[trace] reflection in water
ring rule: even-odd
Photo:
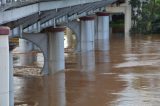
[[[70,53],[65,53],[66,59],[66,71],[61,73],[56,74],[51,76],[37,77],[27,77],[23,78],[17,77],[14,78],[15,84],[15,104],[29,104],[25,106],[159,106],[160,102],[160,70],[160,51],[159,47],[160,43],[160,36],[155,36],[149,37],[145,36],[142,38],[138,37],[126,38],[122,37],[118,35],[112,35],[108,51],[100,51],[90,52],[82,54]]]
[[[18,91],[16,92],[15,93],[15,105],[18,106],[24,106],[22,105],[29,106],[65,106],[66,102],[65,89],[65,74],[63,73],[58,73],[58,74],[54,76],[42,77],[32,78],[34,77],[25,78],[21,78],[15,77],[14,80],[16,82],[15,87],[15,91]]]
[[[126,53],[130,53],[132,48],[132,40],[130,35],[128,34],[130,33],[125,33],[125,37],[124,40],[125,38],[124,44],[125,42],[125,47]]]
[[[79,63],[79,67],[80,66],[82,71],[88,72],[89,71],[93,71],[95,68],[95,52],[91,51],[87,52],[86,52],[79,54],[79,61],[78,59]]]
[[[100,41],[100,39],[95,42],[96,43],[95,46],[96,46],[95,49],[97,50],[104,51],[108,51],[109,49],[109,39],[101,39]]]
[[[155,81],[160,79],[159,77],[160,73],[152,74],[141,74],[129,73],[131,74],[124,75],[120,75],[121,79],[127,82],[126,88],[121,92],[116,95],[118,95],[121,97],[116,101],[115,102],[116,105],[121,106],[131,106],[128,104],[135,104],[135,103],[139,106],[159,106],[160,100],[159,101],[160,95],[158,92],[160,91],[159,87],[160,89],[159,81]]]

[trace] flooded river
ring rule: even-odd
[[[71,53],[66,53],[66,71],[58,73],[54,75],[39,77],[14,77],[15,103],[16,106],[160,106],[160,36],[141,36],[129,38],[129,37],[124,38],[122,34],[115,34],[110,37],[110,39],[107,51],[98,51],[85,53],[81,54]]]

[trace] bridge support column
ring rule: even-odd
[[[1,86],[0,91],[0,106],[9,106],[9,69],[10,71],[9,66],[9,44],[8,37],[10,30],[8,27],[0,27],[0,60],[1,58],[0,65],[0,88]]]
[[[82,17],[80,18],[81,22],[81,52],[91,51],[94,50],[94,39],[95,31],[94,26],[95,28],[94,23],[94,17]]]
[[[49,73],[51,73],[51,74],[56,72],[61,71],[65,69],[65,65],[64,50],[64,32],[65,28],[49,28],[48,30],[47,28],[48,36],[48,41],[49,39],[48,43],[49,41],[48,46],[48,57],[49,69]]]
[[[12,51],[15,47],[15,45],[10,45],[9,48],[9,70],[10,68],[9,75],[9,93],[10,91],[9,96],[9,102],[10,100],[9,104],[11,104],[8,106],[14,106],[14,91],[13,78],[13,55]]]
[[[96,39],[97,37],[96,42],[96,50],[108,50],[109,40],[109,14],[104,12],[98,12],[97,15],[97,19],[98,17],[97,22],[97,36]]]

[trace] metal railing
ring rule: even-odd
[[[0,0],[0,7],[3,7],[14,4],[19,4],[32,3],[41,2],[54,1],[67,1],[65,0]]]
[[[70,1],[68,0],[0,0],[0,11],[5,10],[12,8],[14,8],[26,5],[37,3],[42,2],[55,1]],[[109,0],[101,0],[104,1],[111,1]],[[92,1],[96,2],[94,0]],[[112,0],[114,1],[116,0]]]
[[[0,0],[0,10],[5,10],[9,8],[18,6],[30,4],[35,3],[40,1],[38,0]]]

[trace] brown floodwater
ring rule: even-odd
[[[66,61],[66,69],[64,72],[60,72],[53,75],[38,77],[29,76],[23,77],[14,77],[15,106],[160,106],[160,35],[148,36],[129,37],[124,38],[122,34],[115,34],[110,37],[110,39],[107,51],[99,51],[83,53],[79,54],[75,53],[65,53]]]

